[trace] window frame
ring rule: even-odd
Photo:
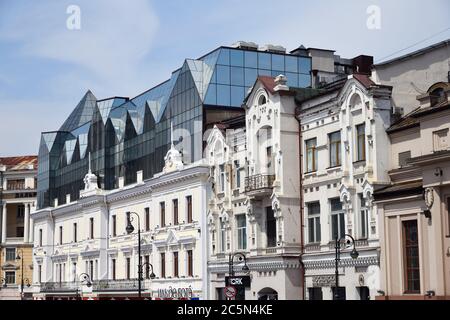
[[[237,246],[239,250],[247,250],[247,226],[246,215],[244,214],[240,214],[235,216],[236,222],[237,242]],[[243,226],[239,226],[239,219],[242,219],[244,223]]]
[[[355,126],[356,138],[356,156],[357,162],[362,161],[366,161],[367,154],[366,153],[366,143],[365,126],[365,122],[362,123]],[[360,147],[362,147],[362,150],[360,150]]]
[[[158,204],[160,204],[160,223],[161,227],[165,227],[166,226],[165,215],[165,201],[162,201]]]
[[[178,199],[172,199],[172,203],[173,219],[173,225],[178,225],[179,223],[179,212],[178,207],[179,209],[178,203]]]
[[[342,238],[345,234],[346,233],[345,226],[345,213],[340,198],[330,198],[329,200],[330,216],[331,221],[330,222],[331,231],[330,229],[331,235],[330,239],[333,240],[331,241],[336,240],[336,236],[333,232],[333,220],[334,216],[337,216],[337,237],[338,239]],[[341,204],[341,209],[339,210],[333,210],[332,203],[334,201],[339,201]],[[343,228],[343,230],[340,229]],[[342,219],[341,217],[342,214]],[[342,223],[343,225],[340,224]]]
[[[192,203],[192,195],[188,195],[187,197],[186,195],[186,201],[187,219],[187,223],[192,223],[193,221]]]
[[[338,131],[332,132],[328,134],[329,146],[329,164],[330,168],[338,167],[342,165],[341,152],[341,132],[340,130]],[[339,134],[339,140],[332,141],[334,140],[332,140],[333,135],[337,135],[335,134]],[[332,148],[333,145],[335,145],[336,150],[334,155],[333,155]],[[333,156],[335,157],[335,162],[333,165]]]
[[[314,202],[310,202],[306,203],[307,208],[308,230],[308,242],[309,244],[313,244],[320,243],[321,241],[321,225],[320,221],[321,211],[320,201],[312,201]],[[318,204],[319,212],[311,213],[311,206]],[[314,233],[313,236],[313,241],[311,241],[311,237],[310,230],[311,222],[312,224]],[[318,222],[318,227],[317,224],[317,220]]]
[[[317,138],[311,138],[306,140],[305,141],[305,166],[306,170],[305,173],[310,173],[315,172],[317,171],[318,161],[317,140]],[[311,163],[312,167],[310,169],[309,165],[310,149],[311,151],[311,157],[312,155]],[[309,145],[308,143],[314,141],[314,145],[310,146]]]
[[[417,219],[402,220],[402,248],[404,263],[403,267],[404,291],[405,294],[420,294],[421,292],[422,285],[420,277],[421,273],[420,267],[420,256],[419,233],[419,224]],[[417,234],[417,240],[415,245],[411,245],[408,247],[407,242],[407,225],[412,223],[416,225],[415,226]],[[410,257],[408,255],[408,248],[413,248],[415,247],[417,250],[417,261],[418,265],[417,268],[412,268],[408,266]],[[414,290],[409,287],[410,283],[409,282],[410,273],[410,269],[418,270],[418,279],[415,280],[418,281],[419,288],[418,290]]]

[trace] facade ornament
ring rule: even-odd
[[[434,203],[434,197],[433,188],[426,188],[424,191],[424,197],[425,203],[426,205],[429,210],[431,209]]]
[[[92,173],[91,168],[91,154],[89,151],[88,158],[88,172],[83,179],[85,186],[84,190],[87,191],[91,191],[99,189],[98,186],[98,180],[96,175]]]
[[[162,172],[166,173],[174,171],[183,169],[183,165],[182,156],[180,152],[175,148],[173,141],[173,125],[171,121],[171,147],[167,153],[164,159],[165,161],[165,165]]]

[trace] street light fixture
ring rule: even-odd
[[[1,278],[0,281],[2,284],[3,282],[2,287],[3,288],[7,288],[7,283],[5,278]]]
[[[86,282],[86,286],[89,288],[92,286],[92,282],[90,276],[86,273],[81,273],[79,277],[81,281],[81,283],[82,283]],[[83,279],[80,278],[83,277]]]
[[[231,254],[229,256],[229,274],[230,276],[234,276],[234,258],[238,256],[244,261],[244,266],[242,267],[242,271],[247,272],[249,272],[250,269],[249,268],[247,265],[247,260],[245,254],[243,253],[237,252],[239,253]]]
[[[17,252],[16,260],[21,260],[21,297],[23,300],[23,294],[24,284],[25,280],[27,283],[27,287],[30,287],[30,281],[28,278],[24,279],[24,266],[23,251],[22,249],[18,249]],[[20,251],[20,256],[19,254]],[[6,282],[5,283],[6,285]]]
[[[350,254],[351,258],[353,259],[357,259],[359,255],[359,254],[355,247],[355,242],[354,238],[350,235],[349,234],[345,234],[345,235],[338,239],[338,237],[336,234],[335,247],[335,287],[334,298],[336,301],[339,297],[338,289],[339,285],[339,273],[338,269],[340,258],[341,250],[346,249],[353,246],[353,248]],[[341,246],[341,242],[344,242],[344,247],[342,248]]]
[[[135,229],[131,222],[134,220],[131,216],[132,214],[136,216],[137,217],[138,229],[138,297],[141,298],[142,296],[142,287],[141,283],[143,279],[143,265],[148,265],[146,266],[151,267],[152,272],[151,273],[150,278],[153,279],[157,276],[153,273],[153,267],[150,263],[146,262],[147,263],[142,264],[141,249],[141,238],[140,217],[137,213],[133,212],[127,212],[127,223],[126,230],[127,234],[129,234],[133,233]]]

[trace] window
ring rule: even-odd
[[[309,298],[309,300],[323,300],[323,296],[322,289],[321,287],[311,287],[313,288],[308,288]]]
[[[321,239],[320,212],[320,203],[318,202],[312,202],[314,203],[309,203],[307,204],[308,216],[308,237],[309,243],[320,243]]]
[[[188,196],[186,197],[187,209],[187,221],[188,223],[192,223],[193,219],[192,214],[192,196]]]
[[[150,210],[147,206],[147,208],[145,208],[145,230],[148,231],[150,230]]]
[[[94,219],[92,216],[90,219],[90,239],[93,239],[94,237]]]
[[[42,243],[43,237],[42,229],[39,229],[39,246],[42,247]]]
[[[270,146],[266,148],[266,159],[267,163],[266,163],[268,170],[268,171],[271,175],[272,171],[272,147]]]
[[[16,258],[16,249],[14,248],[6,248],[5,257],[6,261],[14,261]]]
[[[6,284],[15,284],[16,280],[15,279],[15,272],[13,271],[8,271],[6,272],[5,273],[5,278]]]
[[[405,151],[407,152],[402,152],[398,154],[399,167],[403,167],[408,165],[408,161],[411,157],[411,151]]]
[[[403,242],[405,262],[405,293],[420,293],[420,278],[418,236],[417,220],[411,220],[409,221],[403,221]]]
[[[433,106],[438,104],[446,100],[447,100],[446,94],[443,88],[436,88],[429,94],[430,98],[430,106]]]
[[[59,226],[59,244],[62,244],[63,242],[63,227],[61,226]]]
[[[117,219],[116,215],[113,215],[112,218],[112,236],[115,237],[117,236]]]
[[[221,192],[224,192],[225,190],[225,171],[224,166],[223,164],[219,166],[220,170],[220,175],[219,180],[220,178],[220,184]]]
[[[314,139],[310,139],[305,142],[306,146],[306,172],[312,172],[317,170],[317,151],[316,146],[317,142],[316,138],[312,138]]]
[[[356,126],[357,142],[357,161],[362,161],[366,159],[365,140],[365,124],[361,124]]]
[[[342,209],[342,204],[339,198],[335,198],[337,199],[332,199],[330,200],[331,212],[331,233],[332,239],[338,239],[344,236],[345,234],[345,222],[344,213]]]
[[[72,267],[72,276],[73,282],[78,281],[76,280],[77,278],[77,263],[75,262],[73,262]]]
[[[449,129],[443,129],[445,130],[434,131],[433,134],[433,151],[435,152],[440,151],[447,150],[449,146],[448,141],[448,133]]]
[[[236,160],[235,162],[234,160],[235,168],[235,188],[240,188],[241,184],[241,170],[240,165],[238,160]]]
[[[113,280],[116,280],[116,259],[112,259],[111,262],[111,271],[112,275],[111,275]]]
[[[17,219],[22,220],[24,219],[25,207],[25,205],[21,204],[20,203],[17,207]]]
[[[178,252],[173,252],[173,275],[175,278],[179,277],[179,265],[178,256]]]
[[[42,266],[40,263],[38,266],[38,283],[41,283],[42,281]]]
[[[127,257],[126,260],[126,279],[128,279],[128,281],[131,277],[131,264],[130,257]]]
[[[178,199],[174,199],[172,200],[173,204],[173,223],[174,225],[178,225]]]
[[[330,135],[329,133],[330,154],[330,167],[334,167],[342,165],[341,164],[341,135],[340,131],[332,133]]]
[[[94,262],[95,261],[91,260],[89,262],[89,275],[91,280],[94,280]]]
[[[76,244],[77,240],[77,223],[73,223],[73,242],[75,242]]]
[[[160,255],[161,269],[161,278],[165,278],[166,277],[165,272],[165,254],[163,251]]]
[[[193,276],[193,251],[191,250],[187,250],[188,262],[188,276],[191,277]]]
[[[160,202],[160,219],[161,227],[164,227],[166,225],[165,222],[165,202]]]
[[[337,294],[337,298],[335,293],[336,291],[336,287],[332,287],[332,290],[333,300],[346,300],[346,288],[344,287],[338,287]]]
[[[359,194],[360,204],[360,238],[365,239],[369,238],[368,237],[368,210],[366,207],[366,202],[362,194]]]
[[[267,243],[267,247],[275,247],[276,245],[276,221],[274,215],[274,213],[272,207],[266,207],[266,227]]]
[[[148,255],[144,256],[145,273],[145,277],[146,279],[150,279],[150,257],[151,256]]]
[[[244,251],[247,247],[246,239],[247,241],[246,232],[246,218],[245,214],[241,214],[236,216],[237,227],[238,245],[238,249],[244,249]]]
[[[24,227],[20,226],[18,227],[16,227],[16,237],[24,237]]]
[[[226,228],[225,223],[222,219],[220,222],[221,228],[220,227],[221,233],[221,252],[225,252],[226,250]]]

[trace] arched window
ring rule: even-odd
[[[263,105],[267,103],[267,100],[265,95],[261,95],[258,100],[258,106],[259,106]]]

